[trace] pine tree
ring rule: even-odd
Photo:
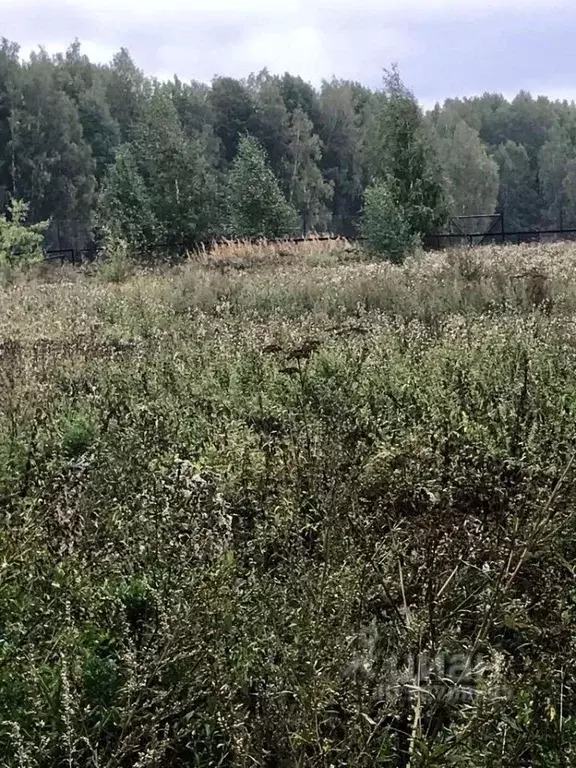
[[[283,195],[277,180],[267,163],[263,149],[254,138],[246,136],[240,139],[238,151],[229,173],[228,186],[228,198],[230,222],[230,234],[236,237],[251,238],[262,237],[271,238],[285,236],[293,233],[296,227],[297,216],[295,211]]]

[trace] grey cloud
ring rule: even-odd
[[[360,60],[364,83],[376,86],[381,82],[382,69],[397,59],[405,80],[422,100],[431,101],[461,94],[481,93],[487,90],[493,91],[516,92],[521,89],[576,89],[574,74],[576,70],[576,6],[557,13],[541,10],[523,13],[501,10],[490,16],[474,16],[438,13],[435,18],[424,23],[407,19],[399,24],[397,15],[383,12],[357,13],[350,10],[328,19],[324,27],[327,37],[339,35],[344,27],[354,53],[341,62],[341,76],[346,76],[346,67],[356,69]],[[407,41],[405,49],[398,54],[377,42],[379,31],[385,38],[390,30],[397,30]]]
[[[404,70],[406,80],[412,84],[422,99],[440,99],[446,96],[494,91],[515,92],[521,89],[534,90],[550,88],[574,87],[576,52],[573,42],[576,31],[576,8],[557,17],[544,11],[527,15],[499,13],[492,18],[465,25],[452,20],[430,25],[417,33],[427,41],[421,57],[407,60]]]
[[[63,39],[71,42],[76,36],[84,36],[94,39],[106,37],[107,31],[95,17],[73,5],[64,2],[46,3],[39,0],[25,0],[18,2],[10,2],[10,0],[0,0],[3,6],[2,32],[3,36],[20,44],[34,47]]]
[[[76,37],[116,49],[126,45],[141,68],[151,73],[209,80],[214,74],[246,75],[256,62],[245,50],[251,38],[268,32],[286,34],[300,26],[309,25],[317,31],[325,51],[320,57],[325,71],[317,72],[317,78],[334,76],[355,78],[375,87],[381,82],[382,68],[397,60],[404,77],[419,98],[428,101],[488,90],[511,92],[524,88],[557,90],[575,88],[572,80],[576,62],[576,6],[551,13],[544,9],[524,13],[502,10],[486,13],[431,11],[422,12],[379,9],[371,0],[340,8],[334,3],[330,11],[318,0],[303,11],[245,13],[240,4],[233,11],[181,11],[180,15],[162,12],[161,3],[155,16],[149,20],[119,11],[112,24],[99,14],[61,0],[0,0],[3,6],[3,35],[24,45],[67,43]],[[298,51],[289,51],[292,72],[298,73],[300,64]],[[256,68],[267,66],[274,70],[274,63],[263,60],[256,63]]]

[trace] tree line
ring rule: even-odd
[[[50,247],[85,247],[107,231],[141,248],[154,243],[168,246],[191,245],[219,236],[275,236],[322,231],[354,236],[363,227],[392,251],[413,238],[444,225],[449,215],[475,215],[504,211],[508,230],[576,227],[576,105],[521,93],[510,102],[498,93],[447,101],[425,114],[394,68],[384,74],[382,89],[372,90],[357,82],[334,79],[315,88],[294,74],[274,75],[265,70],[242,80],[217,76],[210,84],[148,78],[123,48],[107,66],[91,62],[76,41],[64,53],[51,56],[41,50],[23,61],[17,44],[3,39],[0,48],[0,215],[9,213],[10,200],[26,201],[31,224],[49,220],[45,240]]]

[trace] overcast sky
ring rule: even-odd
[[[24,54],[42,44],[50,53],[64,49],[77,36],[92,60],[107,61],[120,46],[128,47],[138,65],[147,73],[166,78],[176,73],[183,79],[209,80],[218,74],[241,77],[266,67],[273,72],[289,71],[315,83],[332,76],[355,79],[373,87],[380,84],[382,69],[398,61],[403,78],[426,106],[446,97],[496,91],[510,96],[522,88],[557,98],[576,98],[576,0],[0,0],[0,35],[19,43]]]

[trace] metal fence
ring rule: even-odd
[[[454,247],[508,243],[513,244],[543,242],[558,240],[576,240],[576,229],[572,228],[541,230],[506,231],[503,213],[455,217],[449,221],[448,231],[427,234],[423,239],[424,248],[433,250]],[[215,238],[210,241],[182,243],[157,243],[149,245],[143,252],[143,256],[168,259],[176,259],[187,253],[204,249],[209,250],[216,245],[235,242],[229,239]],[[103,248],[97,244],[90,247],[76,248],[72,247],[48,249],[44,252],[46,260],[77,265],[93,261],[103,252]],[[261,238],[246,238],[239,242],[266,242],[274,244],[337,240],[343,236],[335,234],[305,236],[269,239]],[[466,225],[470,223],[478,224],[478,222],[486,222],[486,228],[482,231],[467,231]],[[350,241],[361,242],[363,237],[358,236],[345,238]]]
[[[249,243],[269,243],[278,245],[303,242],[316,242],[331,241],[343,239],[341,235],[325,234],[318,235],[278,238],[244,238],[240,240],[217,238],[208,241],[189,243],[157,243],[147,246],[143,251],[144,257],[162,257],[168,260],[178,258],[187,253],[192,253],[201,250],[209,250],[217,245],[223,245],[234,242]],[[101,245],[88,248],[74,249],[75,248],[49,249],[45,250],[45,260],[52,261],[58,261],[62,264],[67,263],[78,265],[83,263],[92,262],[105,252]],[[350,240],[361,238],[344,238]]]
[[[49,261],[60,262],[60,264],[66,264],[79,265],[83,263],[94,261],[101,249],[79,249],[69,248],[67,249],[53,249],[44,251],[44,260]]]
[[[517,231],[506,231],[504,215],[501,211],[500,213],[486,215],[453,217],[449,221],[446,231],[429,234],[423,239],[425,247],[431,249],[441,249],[446,247],[479,245],[499,243],[519,244],[523,243],[546,242],[557,240],[576,240],[576,228],[563,228],[543,230],[536,229]],[[466,226],[467,222],[487,222],[486,228],[482,231],[468,231]]]
[[[535,230],[515,231],[496,233],[483,233],[479,232],[462,234],[458,233],[436,233],[428,235],[423,238],[423,246],[428,249],[443,249],[449,247],[483,245],[502,243],[515,244],[545,242],[551,242],[561,240],[576,240],[576,229],[554,229],[552,230]]]

